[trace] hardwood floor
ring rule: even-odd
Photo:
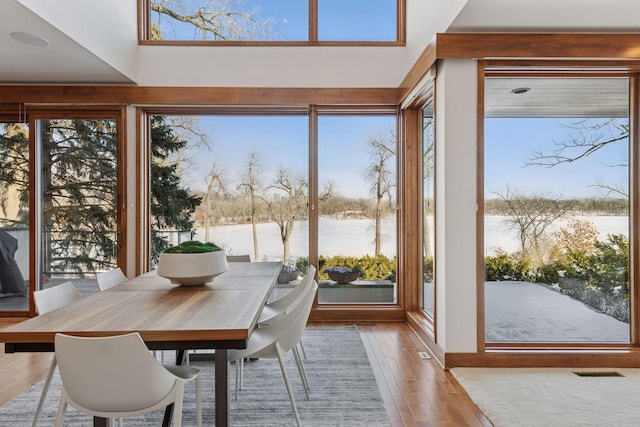
[[[360,323],[358,327],[375,374],[382,397],[392,423],[393,427],[464,427],[491,426],[491,424],[452,377],[450,373],[443,370],[434,359],[423,360],[418,354],[428,349],[406,323],[394,322],[392,323]],[[34,383],[45,377],[51,360],[51,354],[4,354],[4,348],[0,356],[0,404],[3,404]],[[0,328],[16,322],[4,319],[0,321]]]

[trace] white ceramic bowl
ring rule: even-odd
[[[177,253],[161,253],[160,256],[157,269],[157,274],[171,280],[172,283],[187,286],[201,285],[211,281],[217,276],[229,270],[225,252],[223,251],[217,251],[215,252],[187,254]]]

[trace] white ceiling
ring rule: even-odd
[[[358,80],[363,87],[391,87],[395,81],[400,82],[410,67],[410,58],[415,57],[437,29],[430,20],[408,16],[407,48],[388,48],[383,52],[373,49],[361,49],[364,60],[357,56],[351,63],[342,56],[354,57],[354,49],[305,49],[307,54],[322,52],[322,59],[340,61],[332,69],[334,74],[326,83],[310,70],[296,49],[274,49],[243,67],[238,58],[252,51],[246,48],[207,49],[207,59],[200,49],[198,55],[212,63],[204,69],[187,65],[173,64],[165,70],[157,64],[166,59],[165,53],[176,50],[137,45],[136,18],[137,0],[0,0],[0,84],[118,84],[173,85],[179,76],[198,85],[216,85],[220,70],[249,79],[259,86],[266,80],[256,70],[272,70],[275,77],[266,85],[282,85],[282,80],[292,73],[291,64],[298,64],[298,74],[310,75],[303,85],[339,86],[343,74],[345,87]],[[436,16],[439,21],[452,21],[450,25],[438,24],[438,29],[457,32],[472,31],[628,31],[640,32],[640,0],[407,0],[407,11],[427,15],[429,11],[441,11]],[[8,36],[12,32],[28,32],[50,41],[48,47],[34,47],[19,42]],[[385,74],[378,76],[380,67],[369,68],[371,64],[389,63],[391,59],[396,65],[394,70],[384,70]],[[284,65],[268,64],[258,67],[256,63],[275,56]],[[369,81],[364,78],[355,61],[370,71]],[[226,77],[230,84],[242,86],[241,82]],[[356,69],[352,76],[347,76],[351,67]],[[160,58],[147,64],[147,60],[156,56]],[[425,25],[435,27],[426,31]]]
[[[128,84],[132,83],[131,79],[116,69],[92,52],[31,10],[17,0],[2,0],[0,19],[0,83],[63,83],[68,84],[113,83]],[[45,47],[35,47],[20,42],[9,36],[13,32],[25,32],[42,38],[48,41],[49,45]]]

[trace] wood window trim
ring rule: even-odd
[[[635,253],[640,246],[640,219],[636,213],[640,206],[640,195],[632,188],[640,182],[639,157],[640,129],[638,129],[638,117],[640,101],[639,85],[640,71],[634,66],[629,68],[626,61],[606,61],[607,71],[602,71],[603,61],[528,61],[482,60],[478,62],[477,85],[477,162],[478,168],[477,189],[478,213],[476,219],[476,226],[479,236],[484,236],[484,87],[486,78],[530,77],[534,78],[557,77],[563,78],[582,77],[624,77],[629,79],[630,110],[629,115],[631,133],[629,137],[630,151],[629,173],[631,186],[630,215],[630,252]],[[485,330],[484,277],[484,240],[480,238],[476,240],[477,266],[477,353],[456,354],[445,361],[445,367],[463,366],[562,366],[568,361],[576,358],[575,352],[601,352],[605,354],[579,366],[597,366],[607,360],[617,360],[618,366],[638,366],[630,363],[625,355],[615,356],[606,353],[623,353],[630,352],[636,359],[640,346],[640,331],[636,324],[640,308],[640,264],[631,256],[629,269],[632,300],[630,304],[631,315],[630,330],[630,339],[628,343],[548,342],[486,342]],[[556,355],[540,357],[546,353],[559,352],[567,353],[564,357]],[[540,351],[535,356],[527,355],[530,351]],[[557,72],[554,72],[554,64],[557,64]]]
[[[308,11],[308,40],[292,41],[245,41],[231,40],[227,41],[205,40],[150,40],[150,31],[151,16],[150,11],[150,0],[138,0],[138,45],[172,46],[295,46],[395,46],[399,47],[406,46],[406,0],[396,0],[396,41],[326,41],[318,40],[318,0],[309,0]]]
[[[117,136],[116,145],[117,180],[116,189],[117,211],[116,225],[119,235],[118,241],[117,262],[123,271],[127,271],[127,252],[120,249],[128,246],[127,241],[128,237],[127,230],[127,194],[126,175],[127,155],[125,134],[127,129],[126,118],[126,106],[84,105],[86,106],[27,106],[29,121],[29,144],[31,153],[36,153],[36,128],[35,124],[36,120],[57,119],[110,119],[116,121]],[[36,236],[38,232],[36,221],[30,221],[29,240],[30,248],[38,248]],[[29,198],[29,206],[30,212],[37,212],[35,199],[39,195],[32,191]],[[36,315],[32,293],[37,287],[30,287],[29,317]],[[35,261],[30,260],[29,273],[30,278],[37,278]],[[31,155],[29,161],[30,170],[37,168],[37,156]],[[36,174],[32,173],[29,178],[29,188],[36,188]]]
[[[148,136],[148,117],[155,114],[178,115],[190,114],[199,115],[245,115],[249,116],[262,115],[308,115],[309,119],[310,144],[309,161],[310,188],[316,189],[309,200],[310,210],[313,205],[317,206],[317,117],[322,116],[352,116],[399,115],[398,104],[376,105],[363,104],[341,105],[336,103],[329,105],[320,105],[272,107],[250,106],[239,107],[229,106],[213,106],[205,107],[159,106],[137,107],[136,112],[136,222],[142,229],[137,230],[135,271],[137,275],[146,272],[149,258],[149,246],[143,242],[149,242],[149,221],[148,214],[149,192],[141,187],[149,175],[148,150],[146,143]],[[406,317],[404,298],[406,293],[399,284],[406,282],[402,270],[402,265],[398,264],[397,269],[398,302],[394,304],[363,304],[359,303],[347,304],[321,304],[315,303],[310,317],[311,321],[341,321],[352,322],[405,321]],[[310,242],[309,260],[318,264],[317,242]],[[317,217],[310,215],[309,227],[317,233]],[[399,139],[397,144],[402,145]]]

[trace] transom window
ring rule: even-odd
[[[283,1],[247,0],[139,0],[141,4],[141,38],[145,43],[162,44],[307,44],[404,44],[404,0],[305,0]]]

